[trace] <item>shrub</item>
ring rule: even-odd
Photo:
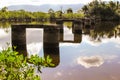
[[[0,80],[40,80],[40,76],[37,75],[35,71],[35,69],[38,69],[41,73],[41,69],[42,67],[55,66],[50,62],[52,61],[49,56],[45,59],[45,58],[40,57],[36,55],[35,56],[31,56],[28,60],[28,58],[23,56],[24,55],[19,55],[19,53],[15,51],[11,50],[13,49],[9,47],[9,48],[6,49],[1,51],[0,54]]]

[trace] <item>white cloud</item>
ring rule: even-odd
[[[10,28],[5,28],[7,29],[0,29],[0,50],[4,50],[3,49],[8,47],[7,43],[9,43],[10,45],[8,46],[11,46],[11,30]],[[9,33],[6,32],[7,30],[8,32]]]
[[[94,0],[0,0],[0,7],[2,7],[12,5],[26,4],[36,5],[49,4],[57,4],[55,5],[60,4],[77,4],[81,3],[85,4],[90,2]],[[108,0],[103,0],[106,1],[110,1]],[[115,0],[113,0],[113,1],[114,1]]]
[[[32,43],[27,45],[27,50],[29,54],[29,56],[32,55],[38,54],[40,50],[41,50],[43,45],[41,44],[43,43]]]
[[[77,63],[85,67],[86,68],[94,67],[98,67],[104,63],[104,61],[102,57],[100,56],[91,56],[89,57],[85,56],[81,56],[83,57],[78,57],[77,59]]]
[[[118,57],[117,55],[113,55],[109,54],[110,55],[102,55],[104,59],[110,61],[108,60],[112,60]]]
[[[72,32],[72,29],[70,29],[66,27],[64,27],[64,40],[67,40],[74,41],[74,36]]]
[[[98,67],[102,65],[105,61],[107,62],[111,62],[112,60],[117,58],[119,56],[115,55],[110,55],[112,54],[109,55],[105,54],[107,55],[103,54],[100,54],[102,55],[90,56],[81,56],[76,59],[77,64],[79,64],[85,67],[85,68]]]
[[[80,43],[75,43],[77,44],[73,43],[60,43],[60,47],[63,46],[68,46],[76,48],[79,47]]]
[[[101,42],[99,42],[91,41],[89,36],[83,35],[84,37],[83,38],[85,43],[87,43],[91,45],[92,46],[99,46],[106,43],[112,42],[113,43],[120,44],[120,37],[114,38],[115,37],[109,38],[105,38],[101,39]]]
[[[62,76],[62,73],[60,72],[55,73],[59,76]]]
[[[4,29],[0,29],[0,38],[1,38],[5,37],[9,35],[10,34],[6,33]]]
[[[112,38],[102,39],[102,42],[105,43],[111,42],[115,43],[120,44],[120,37],[114,38],[115,37]]]
[[[83,37],[82,37],[85,43],[87,43],[91,45],[92,46],[98,46],[102,43],[101,42],[97,42],[91,41],[89,36],[87,35],[83,35]]]
[[[0,51],[4,50],[3,49],[0,45]]]

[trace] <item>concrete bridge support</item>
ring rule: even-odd
[[[19,53],[25,55],[23,56],[27,56],[26,42],[26,31],[25,27],[18,26],[14,26],[13,24],[12,29],[12,46],[17,48],[15,50],[19,52]],[[13,49],[14,49],[14,48],[13,47]]]
[[[43,40],[44,38],[43,42],[44,40],[43,44],[44,52],[44,57],[47,57],[49,54],[50,58],[52,58],[52,63],[56,65],[54,67],[58,65],[60,61],[59,50],[59,38],[60,34],[59,29],[55,28],[47,28],[45,29],[44,30],[44,36]]]

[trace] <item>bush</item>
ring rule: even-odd
[[[19,53],[15,51],[13,51],[10,47],[0,52],[0,80],[40,80],[40,76],[38,76],[35,72],[36,67],[40,72],[42,71],[40,71],[42,67],[55,66],[50,62],[52,61],[49,57],[49,56],[45,59],[36,55],[35,56],[31,56],[28,60],[28,58],[23,56],[24,55],[19,55]]]

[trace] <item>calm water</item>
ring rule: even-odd
[[[72,33],[72,29],[68,26],[69,27],[64,26],[64,31],[63,35],[62,40],[59,41],[59,47],[56,48],[53,57],[52,57],[57,66],[53,67],[50,67],[42,69],[41,78],[43,80],[120,80],[120,35],[120,24],[115,22],[114,23],[110,22],[103,22],[95,25],[94,28],[90,29],[91,28],[83,28],[82,31],[83,34],[77,34],[77,35]],[[26,30],[27,50],[29,54],[29,55],[34,54],[39,54],[40,56],[44,56],[48,49],[43,50],[44,34],[45,34],[43,29],[39,29],[35,28],[36,29],[26,29]],[[10,25],[5,26],[5,27],[1,25],[0,32],[0,50],[1,50],[6,47],[6,42],[10,43],[11,45],[11,29]]]

